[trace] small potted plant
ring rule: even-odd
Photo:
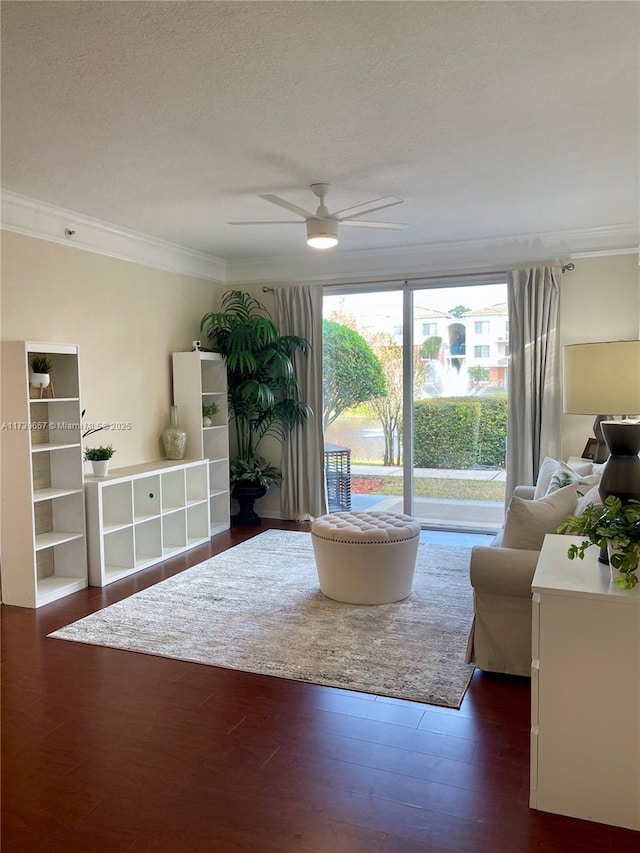
[[[93,472],[94,476],[101,477],[107,476],[108,472],[109,462],[115,451],[111,445],[101,446],[91,448],[86,448],[84,454],[84,460],[92,463]]]
[[[558,533],[572,534],[587,537],[583,543],[570,545],[568,551],[568,559],[583,559],[585,551],[593,544],[608,551],[613,582],[625,589],[633,589],[639,581],[636,572],[640,563],[640,501],[632,500],[624,505],[616,496],[608,496],[602,505],[589,505],[581,516],[570,516],[558,529]]]
[[[50,373],[52,369],[52,362],[46,354],[34,355],[31,361],[31,372],[30,383],[35,389],[39,389],[40,397],[45,389],[50,386]]]
[[[220,411],[220,406],[214,402],[207,405],[203,405],[202,410],[203,418],[202,423],[203,427],[208,427],[212,426],[213,420],[216,414]]]

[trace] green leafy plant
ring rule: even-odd
[[[202,412],[203,416],[211,419],[221,410],[218,404],[214,402],[210,404],[202,406]]]
[[[115,452],[111,444],[106,446],[101,446],[93,448],[86,448],[84,454],[84,461],[104,461],[110,459]]]
[[[51,361],[46,354],[42,354],[33,357],[31,361],[31,368],[33,373],[38,374],[49,374],[51,371],[53,366]]]
[[[279,485],[283,479],[281,473],[277,468],[262,457],[257,456],[250,460],[235,459],[230,466],[230,479],[231,483],[248,483],[268,487],[272,485]]]
[[[228,291],[222,295],[221,311],[207,314],[202,318],[200,328],[209,337],[212,351],[218,352],[224,357],[227,371],[229,412],[235,431],[236,455],[230,467],[231,484],[241,483],[267,485],[280,482],[281,474],[278,469],[265,462],[258,452],[262,440],[269,434],[281,442],[295,426],[305,426],[312,411],[301,399],[301,388],[294,374],[294,357],[297,352],[307,356],[310,346],[304,338],[292,335],[281,335],[264,306],[249,294],[241,291]]]
[[[568,551],[568,559],[583,558],[587,549],[592,545],[604,548],[611,544],[615,550],[610,556],[610,563],[622,576],[613,582],[628,590],[634,588],[638,582],[636,571],[640,562],[640,501],[632,500],[624,505],[616,496],[608,496],[602,506],[589,505],[581,516],[571,516],[559,527],[557,532],[577,535],[587,537],[583,543],[570,545]]]

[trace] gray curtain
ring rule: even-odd
[[[546,455],[558,459],[561,451],[560,430],[561,396],[559,340],[559,300],[562,271],[560,265],[516,270],[509,272],[508,285],[509,332],[509,398],[506,459],[507,473],[505,498],[508,505],[515,486],[535,483],[540,464]]]
[[[297,354],[295,363],[296,377],[300,383],[302,391],[302,399],[310,406],[314,413],[304,428],[297,428],[289,434],[283,446],[281,500],[281,513],[284,518],[300,521],[310,520],[326,513],[326,502],[324,476],[324,439],[322,425],[322,308],[323,293],[321,285],[297,286],[275,289],[276,321],[281,333],[298,335],[309,341],[311,348],[308,358]]]

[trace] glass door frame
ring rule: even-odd
[[[351,284],[339,284],[323,285],[323,295],[348,295],[372,293],[382,291],[402,291],[403,345],[403,429],[402,433],[403,483],[403,512],[409,515],[413,514],[414,499],[413,438],[413,393],[414,389],[413,360],[414,292],[423,290],[502,284],[506,281],[506,271],[499,271],[490,273],[476,273],[414,278],[404,278],[400,280],[383,280],[372,282],[355,282]]]

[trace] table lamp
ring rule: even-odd
[[[640,340],[585,343],[565,346],[563,362],[563,409],[565,413],[598,415],[593,432],[600,428],[606,444],[605,452],[595,456],[593,461],[603,461],[609,456],[602,473],[599,489],[603,501],[610,495],[616,495],[624,504],[633,499],[640,500],[640,398]],[[622,415],[622,420],[613,420],[614,415]],[[602,411],[613,414],[603,416]]]

